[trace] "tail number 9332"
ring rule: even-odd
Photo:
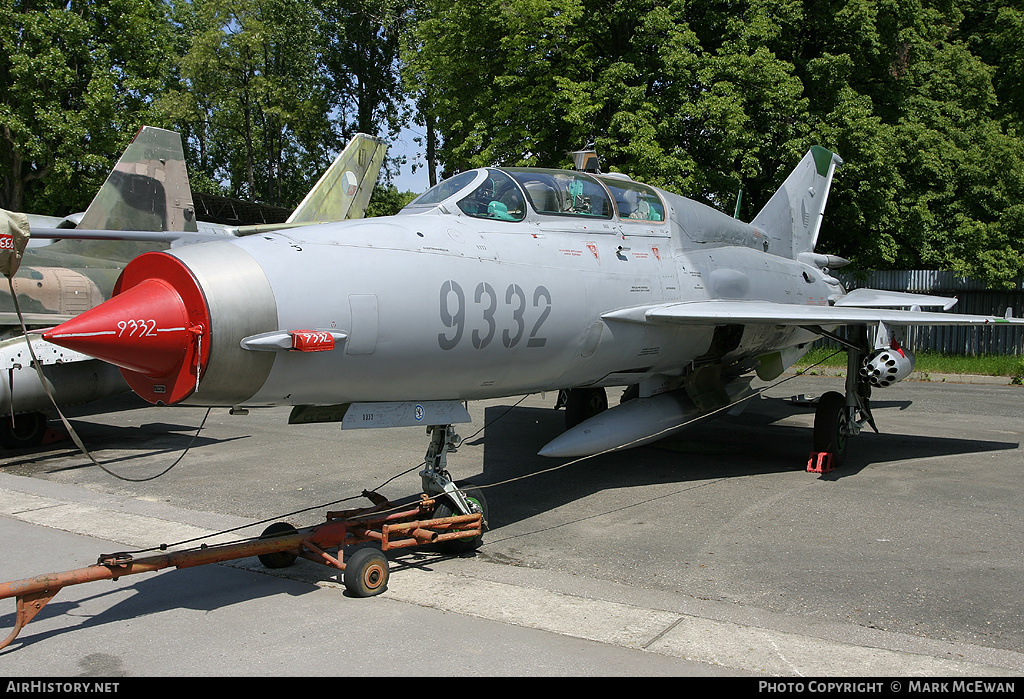
[[[552,301],[549,291],[543,286],[536,287],[531,295],[517,284],[510,284],[500,295],[489,283],[479,282],[469,298],[457,282],[450,280],[443,283],[440,289],[439,302],[440,319],[447,331],[437,334],[440,349],[451,350],[458,346],[463,340],[467,330],[474,349],[484,349],[500,335],[501,344],[508,349],[516,347],[525,338],[527,348],[543,347],[547,340],[541,333],[542,327],[550,314]]]

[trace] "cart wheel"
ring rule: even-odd
[[[265,567],[272,569],[282,568],[290,566],[296,560],[297,556],[293,551],[280,551],[259,555],[258,558]],[[283,522],[277,522],[267,527],[262,534],[260,538],[265,539],[277,536],[292,534],[297,533],[297,530],[290,524]]]
[[[355,597],[368,597],[377,595],[385,591],[389,577],[389,570],[387,558],[379,550],[367,548],[357,550],[346,562],[343,577],[343,581],[348,592]]]
[[[468,481],[459,481],[455,483],[463,492],[470,504],[479,507],[483,517],[483,529],[485,532],[488,519],[488,505],[482,492]],[[466,552],[477,549],[482,543],[482,535],[469,539],[456,539],[439,542],[434,545],[443,553],[454,554]],[[433,517],[439,519],[461,514],[447,497],[439,500],[435,508]]]

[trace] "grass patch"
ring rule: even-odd
[[[1011,377],[1019,380],[1024,379],[1024,357],[1018,356],[989,355],[971,356],[947,355],[930,352],[923,352],[916,355],[915,370],[920,372],[944,374],[970,374]],[[836,350],[829,348],[814,348],[798,361],[796,367],[806,367],[820,363],[821,367],[846,368],[846,353],[841,351],[830,357]]]

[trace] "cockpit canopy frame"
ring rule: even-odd
[[[512,222],[526,220],[530,209],[539,217],[565,217],[606,220],[617,217],[625,221],[641,221],[645,223],[665,223],[666,203],[654,188],[621,175],[592,175],[577,171],[519,167],[513,168],[483,168],[464,172],[447,179],[429,189],[410,203],[401,213],[419,213],[439,207],[450,213],[460,212],[474,218]]]

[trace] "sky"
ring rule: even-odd
[[[415,137],[424,138],[418,127],[414,126],[404,130],[399,134],[398,139],[389,145],[387,157],[405,157],[407,162],[402,166],[398,175],[395,179],[395,185],[400,192],[410,191],[418,194],[424,192],[429,186],[429,178],[425,163],[425,146],[414,142]],[[411,172],[413,164],[418,165],[415,173]]]

